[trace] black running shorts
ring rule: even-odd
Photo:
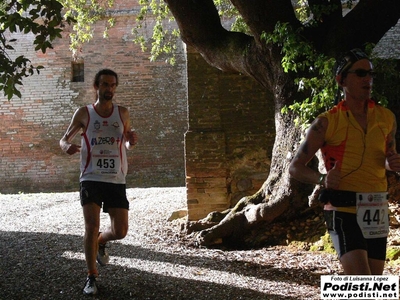
[[[368,258],[382,260],[386,260],[386,253],[387,237],[370,239],[365,239],[357,222],[356,215],[357,214],[335,211],[324,210],[324,215],[325,221],[332,240],[336,251],[338,254],[339,258],[346,253],[353,250],[360,249],[366,250],[368,254]]]
[[[120,208],[129,209],[129,202],[126,196],[126,184],[116,184],[103,182],[91,181],[84,181],[80,183],[80,198],[82,206],[88,203],[95,203],[101,207],[103,207],[103,212],[108,212],[108,208]]]

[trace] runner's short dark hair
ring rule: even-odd
[[[110,69],[102,69],[95,75],[94,82],[94,86],[98,87],[99,86],[100,76],[103,75],[108,75],[115,76],[116,80],[117,87],[119,82],[118,76],[116,72]]]

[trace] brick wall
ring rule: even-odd
[[[211,211],[221,211],[233,205],[244,196],[251,195],[259,189],[267,177],[274,138],[274,108],[269,96],[256,82],[240,74],[226,74],[210,66],[196,53],[189,49],[186,56],[184,46],[180,46],[175,66],[149,61],[149,53],[143,53],[140,48],[132,43],[131,29],[134,25],[137,6],[132,2],[117,0],[116,26],[110,30],[108,41],[102,38],[104,23],[100,22],[95,26],[93,41],[85,45],[81,54],[85,69],[85,82],[71,82],[71,53],[68,48],[68,36],[64,32],[64,39],[56,41],[54,49],[44,54],[32,51],[32,35],[18,35],[18,55],[23,54],[30,58],[34,64],[40,64],[46,67],[40,74],[25,79],[22,89],[22,99],[16,98],[8,101],[0,94],[0,115],[3,125],[0,129],[1,184],[0,193],[68,191],[78,190],[79,164],[79,155],[69,156],[61,152],[58,142],[65,131],[75,110],[79,107],[95,100],[92,84],[93,77],[100,68],[112,68],[120,74],[120,81],[115,101],[130,108],[132,125],[138,133],[140,141],[135,150],[128,152],[130,170],[127,179],[127,187],[178,186],[187,185],[188,220],[196,220],[204,217]]]
[[[79,166],[79,155],[70,156],[62,152],[58,144],[69,123],[74,112],[80,106],[94,102],[95,98],[92,83],[93,77],[98,70],[105,67],[114,69],[120,75],[120,84],[117,90],[115,102],[129,108],[131,113],[131,123],[138,133],[139,142],[135,150],[128,152],[129,172],[127,179],[127,187],[174,186],[183,186],[185,182],[184,161],[184,134],[187,129],[187,101],[186,60],[183,47],[180,45],[176,67],[162,62],[149,62],[149,53],[143,53],[140,48],[132,42],[133,38],[130,33],[136,18],[128,13],[133,8],[121,7],[126,10],[116,18],[116,26],[110,30],[108,41],[102,38],[103,21],[95,26],[93,41],[85,45],[81,54],[84,61],[85,73],[85,82],[71,82],[71,55],[67,33],[64,38],[56,41],[53,49],[44,54],[33,51],[31,35],[18,35],[17,54],[25,54],[33,63],[45,66],[41,73],[25,79],[21,88],[22,98],[13,98],[10,102],[1,94],[0,99],[0,115],[3,125],[0,129],[1,184],[0,193],[34,192],[71,191],[78,190]]]
[[[196,220],[204,217],[211,211],[221,211],[236,204],[244,196],[251,195],[258,190],[267,178],[269,170],[271,153],[275,135],[274,124],[274,111],[272,99],[258,84],[251,79],[239,74],[229,74],[223,73],[208,65],[197,53],[190,49],[187,54],[188,66],[188,85],[189,129],[185,136],[185,152],[188,220]],[[397,43],[400,30],[400,20],[399,23],[389,31],[375,49],[381,58],[399,58]],[[389,107],[399,116],[399,102],[395,87],[392,82],[385,92],[389,97]],[[376,86],[385,84],[377,79]]]
[[[265,100],[267,96],[253,80],[239,74],[229,74],[223,73],[208,65],[198,54],[190,52],[186,55],[184,46],[180,44],[176,66],[171,66],[161,62],[149,62],[149,53],[143,53],[139,47],[132,43],[131,29],[134,24],[135,7],[127,7],[125,1],[120,1],[115,26],[109,32],[109,40],[102,39],[104,21],[96,24],[92,41],[85,45],[80,56],[84,63],[84,82],[71,82],[71,53],[68,46],[68,32],[64,32],[64,38],[55,42],[53,49],[44,54],[32,50],[32,35],[18,35],[17,53],[27,55],[34,64],[46,66],[41,73],[25,79],[21,88],[22,98],[13,98],[10,102],[0,95],[0,114],[3,125],[0,129],[1,182],[1,193],[74,191],[78,189],[79,167],[79,155],[70,156],[62,152],[58,144],[69,123],[74,112],[80,106],[94,102],[95,96],[92,85],[93,76],[101,68],[112,68],[120,75],[120,82],[114,102],[129,107],[131,114],[131,123],[138,133],[140,141],[135,150],[128,152],[129,172],[127,179],[127,187],[174,186],[183,186],[186,182],[189,219],[198,219],[215,210],[220,211],[236,203],[243,195],[250,195],[257,191],[267,177],[274,134],[273,106],[269,106]]]
[[[185,152],[188,220],[196,220],[204,217],[211,211],[221,211],[236,204],[243,196],[254,194],[259,189],[266,179],[269,171],[271,152],[275,135],[274,122],[274,108],[268,96],[254,80],[240,74],[230,74],[224,73],[208,65],[200,55],[189,49],[187,54],[188,68],[188,85],[189,129],[185,136]]]

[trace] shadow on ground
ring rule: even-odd
[[[19,232],[0,232],[0,299],[4,300],[23,299],[37,300],[52,299],[90,299],[90,297],[82,295],[82,289],[85,276],[85,264],[82,258],[67,257],[64,253],[82,253],[82,236],[49,233]],[[183,277],[162,275],[137,269],[133,266],[111,264],[101,270],[99,281],[100,294],[92,299],[175,299],[219,299],[299,299],[295,297],[261,293],[251,289],[246,289],[228,285],[205,281],[188,279]],[[246,268],[238,265],[245,262],[235,261],[218,261],[179,254],[171,254],[158,252],[132,245],[114,243],[112,248],[120,257],[146,260],[150,257],[158,262],[217,270],[234,274],[236,269],[241,269],[241,275],[268,280],[273,277],[276,281],[287,280],[286,270],[279,270],[272,267],[246,263]],[[313,275],[302,270],[291,269],[297,273],[289,282],[303,284],[306,277],[310,285],[319,281],[319,276]]]

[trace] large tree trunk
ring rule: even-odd
[[[273,222],[276,218],[288,220],[291,219],[301,211],[307,210],[309,204],[308,197],[313,191],[313,186],[309,185],[304,185],[290,179],[288,172],[288,167],[294,150],[293,145],[297,145],[301,133],[299,128],[287,125],[290,120],[283,118],[281,114],[277,112],[276,119],[276,137],[274,145],[272,161],[269,175],[267,179],[260,190],[254,195],[242,198],[233,208],[228,210],[224,213],[212,213],[203,220],[196,222],[188,223],[188,233],[195,231],[202,230],[196,237],[198,243],[204,246],[208,246],[216,244],[223,244],[238,247],[246,247],[245,242],[246,236],[253,229],[262,224],[267,224]],[[314,166],[318,168],[318,161],[315,161]]]
[[[190,225],[189,231],[200,231],[197,237],[200,244],[206,246],[223,241],[229,241],[238,244],[242,242],[247,232],[261,224],[267,224],[279,218],[290,218],[308,206],[308,197],[315,187],[291,181],[288,174],[288,166],[301,136],[300,128],[293,126],[293,114],[281,114],[281,108],[293,103],[295,99],[301,100],[303,96],[298,94],[292,75],[284,72],[281,63],[282,56],[281,45],[266,44],[261,38],[263,32],[272,33],[277,22],[288,22],[295,30],[303,26],[295,17],[291,0],[253,0],[231,0],[250,29],[251,35],[228,31],[221,26],[220,18],[212,0],[195,1],[191,0],[165,0],[177,22],[181,33],[182,40],[197,50],[209,64],[224,71],[233,71],[248,75],[257,81],[265,88],[274,95],[275,119],[276,129],[276,138],[274,146],[270,172],[268,178],[262,187],[255,195],[241,199],[238,204],[227,213],[213,213],[205,220]],[[310,0],[309,3],[317,6],[334,5],[330,15],[320,15],[318,26],[303,28],[302,37],[315,46],[316,50],[333,57],[344,50],[361,46],[367,42],[375,43],[399,20],[398,0],[388,0],[380,1],[362,0],[346,17],[342,16],[341,0],[330,1]]]

